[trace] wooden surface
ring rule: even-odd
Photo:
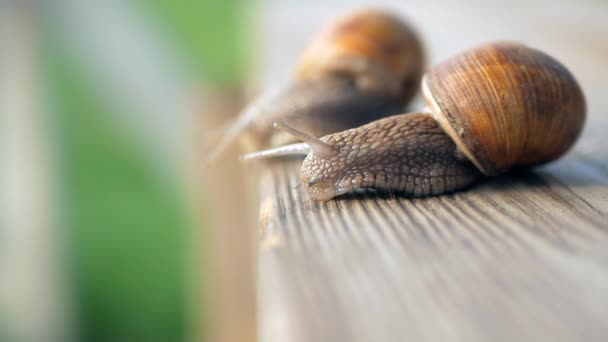
[[[193,231],[193,248],[197,262],[193,264],[196,268],[193,272],[201,277],[195,298],[199,300],[197,307],[203,309],[195,315],[200,321],[193,324],[195,330],[191,336],[193,341],[234,342],[255,342],[257,334],[255,278],[257,236],[255,230],[256,211],[252,204],[255,203],[253,184],[248,184],[246,175],[238,160],[238,150],[234,147],[227,149],[222,157],[213,164],[201,167],[201,148],[192,149],[186,164],[191,187],[194,210],[197,214],[194,222],[198,228]],[[241,92],[236,89],[217,87],[206,87],[200,97],[193,99],[193,108],[185,129],[193,139],[200,139],[192,142],[190,146],[205,146],[205,127],[218,127],[221,120],[237,113],[242,105]]]
[[[352,195],[325,203],[311,203],[298,186],[300,161],[296,158],[256,166],[260,171],[260,237],[258,295],[261,341],[554,341],[604,341],[608,339],[608,153],[605,135],[608,130],[608,99],[605,81],[608,77],[608,6],[602,2],[565,3],[555,8],[545,1],[530,6],[534,9],[523,11],[524,2],[500,3],[489,2],[476,7],[472,1],[463,1],[460,6],[441,6],[414,1],[412,6],[395,9],[414,19],[432,53],[431,64],[478,42],[506,38],[522,41],[551,53],[568,66],[580,81],[587,96],[590,115],[583,136],[573,151],[559,161],[527,173],[505,175],[485,181],[468,191],[452,195],[420,199],[384,196],[369,192]],[[266,38],[270,61],[265,76],[270,80],[282,73],[292,55],[273,48],[301,44],[319,22],[343,8],[328,1],[326,15],[293,25],[291,32],[300,33],[288,38],[275,27],[284,25],[295,12],[306,16],[319,11],[320,4],[300,7],[290,4],[268,8]]]

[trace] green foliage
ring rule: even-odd
[[[164,30],[168,32],[168,36],[178,47],[189,62],[189,66],[198,76],[211,82],[224,83],[233,83],[239,81],[243,72],[244,62],[248,56],[244,50],[243,34],[245,13],[243,9],[247,3],[238,0],[151,0],[142,4],[143,9],[150,12]]]
[[[45,81],[50,91],[54,126],[58,140],[60,182],[65,210],[66,234],[69,238],[69,257],[81,341],[89,342],[104,341],[179,341],[185,338],[186,312],[185,255],[186,213],[174,181],[159,178],[161,173],[151,168],[151,161],[138,151],[126,128],[119,127],[115,117],[128,114],[102,100],[95,79],[95,70],[84,70],[81,64],[64,51],[52,29],[46,29],[43,39],[43,54]],[[243,36],[243,2],[235,0],[150,0],[138,3],[142,12],[149,14],[164,36],[185,60],[195,79],[224,84],[237,83],[241,77],[245,59]]]
[[[104,341],[178,341],[184,338],[185,294],[185,272],[184,240],[186,220],[178,190],[169,187],[170,182],[160,179],[157,172],[150,169],[150,163],[137,151],[126,130],[119,129],[109,113],[117,110],[102,102],[97,95],[98,91],[76,64],[65,56],[57,45],[46,44],[45,67],[48,84],[53,93],[54,114],[61,157],[60,172],[66,207],[65,211],[70,245],[70,261],[72,265],[76,300],[82,340],[87,342]]]

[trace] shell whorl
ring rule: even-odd
[[[532,166],[548,162],[561,156],[574,144],[581,132],[586,117],[586,108],[584,96],[580,87],[570,72],[559,62],[545,53],[518,43],[508,42],[496,42],[477,47],[451,58],[431,69],[423,78],[423,94],[436,119],[470,159],[487,175],[494,175],[515,166]]]

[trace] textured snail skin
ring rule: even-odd
[[[458,190],[467,187],[483,176],[474,165],[458,152],[455,144],[430,115],[417,113],[397,115],[379,120],[360,127],[325,136],[321,140],[335,149],[335,155],[321,157],[312,152],[304,160],[301,171],[301,181],[311,200],[326,201],[336,196],[361,188],[365,188],[402,193],[411,196],[437,195]]]

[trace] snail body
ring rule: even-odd
[[[557,159],[573,146],[581,131],[586,117],[586,106],[583,93],[575,79],[563,65],[544,53],[517,43],[498,42],[479,46],[449,59],[430,70],[423,78],[422,89],[427,106],[425,112],[391,116],[351,129],[317,138],[292,127],[285,128],[306,143],[291,150],[302,152],[310,150],[302,165],[301,176],[302,183],[310,198],[323,201],[359,188],[368,188],[393,191],[415,196],[436,195],[465,188],[484,176],[492,176],[516,167],[531,167]],[[267,151],[256,155],[270,156],[279,150]]]
[[[301,180],[311,200],[326,200],[362,188],[366,188],[403,193],[413,196],[437,195],[463,188],[480,178],[481,174],[471,162],[458,152],[456,145],[428,113],[411,113],[392,116],[381,119],[357,128],[329,135],[320,139],[329,146],[333,146],[337,152],[324,155],[312,153],[307,156],[302,165]]]
[[[422,74],[423,64],[422,47],[416,35],[405,22],[391,14],[382,11],[367,9],[349,13],[332,21],[315,36],[304,50],[296,66],[292,80],[274,92],[265,94],[249,105],[225,133],[208,158],[213,159],[245,132],[254,149],[267,148],[293,142],[293,137],[272,129],[272,123],[278,120],[301,128],[317,136],[321,136],[361,125],[376,119],[401,112],[406,104],[415,94]]]

